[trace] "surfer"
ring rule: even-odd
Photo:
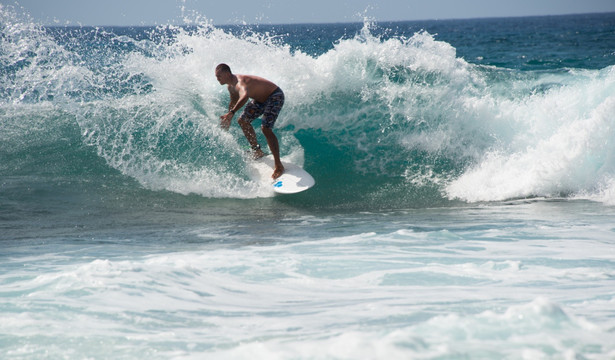
[[[272,178],[276,179],[284,172],[284,168],[280,160],[278,140],[272,129],[284,103],[284,94],[280,88],[271,81],[257,76],[249,75],[233,74],[229,66],[225,64],[219,64],[215,70],[215,76],[221,85],[227,85],[230,96],[229,112],[221,116],[221,128],[228,130],[235,113],[248,103],[240,116],[238,122],[253,151],[253,155],[255,159],[265,156],[258,143],[252,121],[262,115],[262,122],[261,129],[266,138],[270,150],[274,158],[275,166]]]

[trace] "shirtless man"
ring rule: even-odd
[[[270,81],[257,76],[233,74],[229,66],[225,64],[220,64],[216,67],[215,76],[221,85],[227,85],[230,96],[229,112],[221,117],[221,125],[222,129],[228,129],[235,114],[239,110],[251,99],[238,120],[239,124],[252,148],[254,157],[259,158],[265,156],[257,141],[256,134],[251,122],[258,117],[263,115],[261,128],[275,161],[275,168],[271,178],[277,179],[284,172],[284,168],[280,160],[278,139],[273,132],[273,126],[284,103],[284,94],[280,88]]]

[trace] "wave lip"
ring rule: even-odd
[[[446,186],[445,191],[449,198],[457,198],[472,202],[479,201],[492,201],[539,196],[551,197],[572,196],[600,199],[609,204],[615,203],[611,190],[615,175],[615,144],[615,98],[612,94],[615,89],[615,67],[604,70],[597,76],[576,84],[564,86],[560,88],[515,104],[514,112],[520,114],[511,118],[513,135],[510,142],[498,149],[489,151],[479,160]]]

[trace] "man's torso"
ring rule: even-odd
[[[258,102],[262,103],[266,101],[269,96],[279,87],[272,82],[266,79],[257,76],[247,75],[241,75],[237,74],[238,82],[234,90],[238,92],[237,87],[244,87],[247,93],[248,97],[253,99]]]

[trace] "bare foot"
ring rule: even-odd
[[[279,177],[283,174],[285,169],[284,168],[283,166],[279,167],[276,166],[276,167],[272,175],[273,180],[274,179],[277,179]]]

